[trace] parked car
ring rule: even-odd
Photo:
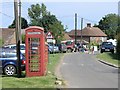
[[[114,53],[114,44],[113,46],[112,42],[103,42],[100,47],[100,51],[101,53],[105,52],[109,52]]]
[[[20,44],[20,50],[22,54],[25,54],[25,44]],[[9,48],[17,50],[16,49],[16,44],[14,44],[10,45],[4,46],[4,48]]]
[[[55,53],[59,52],[59,50],[58,46],[57,46],[53,44],[48,44],[48,49],[49,53]]]
[[[32,54],[37,54],[38,52],[39,43],[37,42],[32,42],[31,45],[31,49],[32,53],[31,51]]]
[[[0,72],[2,73],[10,76],[16,74],[17,72],[17,68],[18,64],[17,66],[17,60],[16,51],[12,49],[6,49],[0,48]],[[23,54],[21,53],[20,53],[21,67],[22,72],[24,69],[25,71],[25,58]]]
[[[61,44],[57,44],[58,47],[60,52],[64,52],[63,53],[67,51],[67,47],[66,44],[62,43]]]
[[[73,41],[68,41],[65,43],[67,47],[67,52],[71,52],[75,49],[74,48],[75,45]]]

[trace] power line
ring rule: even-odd
[[[2,13],[3,15],[13,19],[14,17],[11,16],[7,14],[0,11],[1,15]],[[0,4],[2,4],[1,2]],[[25,8],[27,8],[26,6]],[[7,2],[7,4],[8,4],[8,3]],[[10,5],[10,4],[9,3],[9,5]]]
[[[83,18],[85,19],[83,20],[89,21],[94,23],[98,23],[98,21],[95,21]]]
[[[89,21],[94,23],[98,23],[98,21],[96,21],[84,18],[85,17],[78,16],[76,17],[82,18],[86,21]],[[75,17],[71,15],[67,15],[65,16],[60,16],[56,18],[65,18],[68,17],[66,18],[71,17]]]
[[[21,4],[22,8],[24,8],[28,9],[29,7],[22,3]]]
[[[78,16],[79,18],[83,18],[84,20],[96,23],[98,23],[98,21],[96,21],[88,19]]]
[[[2,14],[13,19],[14,17],[8,15],[2,12],[0,12]]]
[[[63,16],[57,16],[55,17],[60,19],[61,18],[65,18],[68,17],[66,18],[71,17],[75,17],[72,15],[67,15]],[[78,17],[85,19],[84,20],[96,23],[98,23],[98,21],[96,21],[84,18],[85,17],[77,16]],[[22,4],[23,7],[28,9],[28,7],[26,5]]]
[[[72,15],[67,15],[65,16],[59,16],[56,18],[62,18],[71,17],[75,17]]]

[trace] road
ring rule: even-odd
[[[76,52],[74,53],[72,53],[66,54],[60,67],[60,70],[59,70],[63,79],[67,82],[67,86],[65,87],[70,88],[118,88],[118,69],[104,64],[100,63],[95,56],[96,55],[90,54],[88,54]]]

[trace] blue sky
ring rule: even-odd
[[[57,18],[61,21],[63,25],[68,27],[67,31],[71,31],[69,30],[74,29],[74,16],[76,12],[77,14],[77,19],[78,23],[77,28],[80,29],[80,24],[81,26],[80,22],[81,18],[83,18],[84,26],[85,27],[88,22],[92,24],[93,26],[96,23],[98,23],[100,19],[106,15],[111,13],[115,13],[118,14],[118,0],[114,1],[115,2],[108,0],[110,1],[106,1],[104,0],[104,3],[103,1],[95,2],[94,0],[90,1],[92,0],[82,2],[78,1],[67,2],[69,1],[63,2],[62,0],[59,2],[53,2],[55,1],[50,2],[46,1],[47,2],[42,2],[46,5],[48,12],[49,10],[52,14],[56,15]],[[9,2],[3,2],[5,1],[0,2],[0,20],[2,19],[2,23],[0,22],[0,27],[4,27],[4,28],[9,26],[12,22],[14,18],[14,9],[13,0],[9,0]],[[38,3],[40,4],[43,3],[39,0],[36,1],[38,2],[32,2],[34,1],[29,2],[26,0],[23,2],[22,3],[22,17],[24,17],[29,23],[29,19],[27,9],[31,6],[29,5],[34,4]]]

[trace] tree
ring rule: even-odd
[[[117,36],[117,44],[116,51],[117,49],[117,54],[120,55],[120,33],[118,33]]]
[[[47,15],[43,16],[42,20],[41,18],[42,27],[44,27],[45,33],[53,29],[50,28],[50,25],[54,25],[54,23],[59,22],[55,16],[56,15]]]
[[[42,17],[49,14],[49,13],[46,9],[46,7],[42,2],[41,7],[39,4],[33,5],[35,4],[31,5],[31,8],[28,8],[28,14],[30,18],[30,25],[42,26],[42,22],[41,21]]]
[[[22,34],[22,43],[25,43],[25,34]]]
[[[21,29],[24,29],[28,27],[28,23],[26,19],[22,17],[21,18]],[[15,28],[15,20],[13,20],[13,23],[9,26],[7,27],[10,28]]]
[[[61,40],[62,40],[64,35],[63,36],[64,29],[62,24],[60,23],[62,22],[54,22],[56,23],[52,24],[49,26],[51,31],[52,32],[54,37],[57,41],[58,44]]]
[[[117,33],[116,37],[117,35],[117,45],[116,50],[120,60],[120,55],[119,57],[120,53],[120,19],[118,15],[118,24]]]
[[[60,21],[57,19],[55,15],[51,15],[51,13],[47,11],[46,7],[43,3],[40,5],[38,4],[34,5],[34,4],[30,6],[32,7],[28,8],[28,14],[30,18],[30,25],[32,26],[36,25],[34,26],[39,26],[44,28],[45,33],[49,31],[52,32],[53,35],[57,41],[60,41],[61,40],[63,35],[62,34],[64,30],[64,28]]]
[[[118,24],[118,15],[114,14],[109,14],[104,17],[99,21],[99,25],[95,25],[105,32],[108,36],[108,38],[115,38],[116,32],[117,32]]]

